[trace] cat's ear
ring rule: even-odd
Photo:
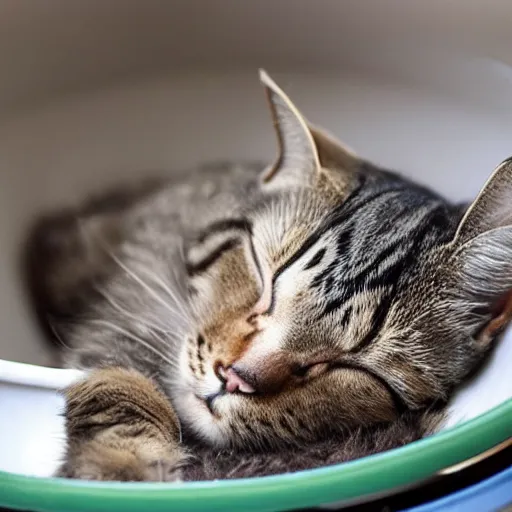
[[[265,88],[277,137],[278,147],[278,156],[276,161],[266,172],[263,180],[268,183],[278,176],[280,180],[293,184],[308,181],[320,170],[321,166],[315,142],[305,119],[289,98],[264,70],[260,70],[260,79]]]
[[[264,174],[263,180],[266,184],[278,180],[281,185],[300,185],[312,182],[317,175],[329,167],[337,170],[352,171],[360,160],[353,153],[334,138],[318,128],[311,126],[290,99],[265,71],[260,70],[260,79],[265,88],[278,141],[278,156],[275,162]]]
[[[512,226],[512,158],[509,158],[499,165],[485,184],[474,202],[471,204],[459,225],[455,236],[454,243],[464,245],[472,239],[486,232],[505,226]]]
[[[505,328],[512,318],[512,158],[505,161],[496,169],[462,219],[451,244],[454,251],[449,263],[456,281],[457,294],[467,303],[467,313],[477,322],[479,317],[487,321],[478,334],[479,341],[486,344]]]

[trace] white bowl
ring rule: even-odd
[[[63,397],[59,394],[60,390],[84,375],[78,371],[43,367],[8,361],[0,360],[0,404],[2,412],[2,419],[0,423],[0,471],[5,471],[36,476],[51,476],[55,471],[62,457],[65,445],[64,438]]]

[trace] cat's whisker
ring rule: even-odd
[[[180,366],[179,368],[179,362],[175,360],[167,360],[166,362],[168,363],[170,367],[178,373],[179,373]],[[152,332],[154,340],[155,341],[160,343],[166,347],[167,349],[167,343],[159,336],[156,333]]]
[[[69,351],[72,351],[72,347],[65,343],[57,329],[54,324],[53,320],[48,316],[47,317],[47,321],[50,328],[57,341],[61,344],[63,348]]]
[[[125,316],[125,317],[143,325],[149,329],[153,329],[158,331],[166,335],[171,335],[176,332],[171,330],[166,330],[162,325],[155,323],[150,323],[145,319],[131,313],[131,312],[124,308],[116,301],[104,290],[100,287],[94,287],[114,309]]]
[[[172,305],[166,302],[160,294],[159,294],[131,269],[121,261],[108,246],[101,238],[94,234],[92,235],[105,252],[112,260],[117,265],[132,279],[145,289],[153,298],[167,309],[179,314],[179,311],[173,310]],[[87,235],[85,225],[78,218],[78,225],[86,237]],[[171,295],[174,301],[175,305],[180,305],[180,302],[178,301]]]
[[[135,281],[151,295],[156,300],[167,309],[172,309],[172,306],[164,300],[160,294],[159,294],[131,269],[121,261],[101,238],[93,234],[93,235],[106,253],[112,260],[115,263],[131,278]],[[86,228],[79,218],[78,223],[81,230],[85,233]],[[178,306],[180,303],[173,299]]]
[[[162,359],[162,360],[170,365],[174,365],[176,363],[166,355],[154,347],[149,343],[138,336],[125,329],[122,328],[113,323],[106,320],[96,319],[91,321],[92,323],[106,327],[138,343]]]
[[[167,309],[172,311],[172,306],[168,302],[164,300],[160,294],[159,294],[132,270],[126,265],[111,251],[107,249],[109,255],[118,266],[129,276],[135,281],[144,289],[156,300]]]
[[[180,288],[182,301],[180,299],[179,303],[185,310],[191,321],[192,319],[190,312],[189,296],[185,286],[180,278],[180,274],[175,266],[172,266],[171,268],[176,286]]]
[[[155,272],[148,274],[146,271],[146,275],[162,288],[173,301],[175,305],[181,309],[185,317],[188,316],[188,311],[184,308],[183,304],[186,300],[187,294],[183,292],[183,288],[181,275],[173,264],[169,267],[166,267],[165,271],[171,270],[174,281],[173,284],[175,288],[181,291],[181,295],[177,295],[169,285],[165,283],[163,279]],[[182,262],[186,261],[184,248],[182,239],[177,244],[179,254]],[[151,267],[147,267],[143,270],[147,270]]]
[[[174,348],[181,338],[176,331],[168,331],[156,325],[151,324],[130,313],[130,312],[123,308],[111,298],[105,296],[105,298],[117,311],[125,316],[129,320],[141,324],[150,331],[153,337],[162,345],[167,349]],[[156,333],[160,333],[160,336]],[[165,336],[165,339],[161,336]]]
[[[188,317],[188,313],[185,309],[182,304],[182,299],[176,295],[170,287],[155,273],[151,273],[145,272],[147,277],[152,278],[153,282],[161,287],[173,301],[174,304],[178,307],[180,312],[187,318]]]

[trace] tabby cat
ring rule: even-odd
[[[66,390],[67,453],[58,474],[65,477],[101,480],[159,480],[227,478],[275,473],[329,464],[398,446],[436,431],[452,390],[476,368],[510,319],[512,308],[512,159],[500,165],[470,208],[452,204],[431,191],[361,159],[323,131],[309,124],[281,89],[261,71],[280,150],[274,165],[251,163],[207,166],[123,190],[117,189],[76,208],[41,218],[30,235],[27,256],[29,282],[41,317],[61,341],[64,365],[89,371],[86,378]]]

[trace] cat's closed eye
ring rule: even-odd
[[[327,362],[318,362],[316,363],[302,364],[298,364],[293,367],[292,371],[292,375],[301,379],[308,378],[313,378],[318,376],[330,370],[330,364]]]

